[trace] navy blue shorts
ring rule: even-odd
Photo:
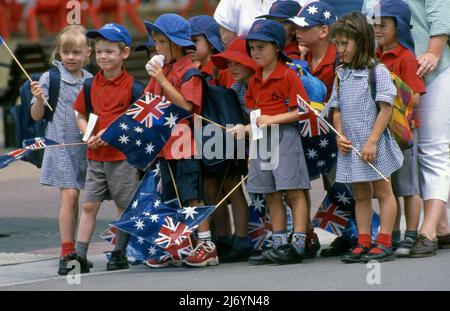
[[[169,160],[161,159],[160,164],[162,184],[162,197],[165,202],[176,198],[176,195],[173,183],[168,166],[170,164],[180,198],[184,206],[187,206],[189,201],[193,200],[204,201],[203,191],[204,193],[203,186],[202,167],[201,160],[193,159]]]

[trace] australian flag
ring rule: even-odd
[[[340,237],[348,224],[350,219],[354,213],[355,201],[351,191],[345,184],[335,183],[330,190],[321,204],[312,221],[312,226],[323,229]]]
[[[43,137],[36,137],[38,138],[23,140],[23,148],[18,149],[6,154],[0,156],[0,169],[6,167],[12,162],[22,158],[27,155],[34,150],[38,150],[43,149],[48,146],[57,145],[58,143],[47,138]]]
[[[129,233],[137,239],[135,245],[146,250],[146,259],[158,257],[160,259],[169,256],[174,260],[178,260],[184,255],[188,256],[192,249],[192,245],[190,241],[190,236],[197,227],[201,223],[213,212],[215,206],[206,206],[180,207],[176,200],[166,202],[162,202],[161,195],[158,191],[159,168],[158,166],[153,170],[149,170],[146,174],[128,207],[121,216],[120,219],[111,224],[111,225]]]
[[[257,194],[251,193],[250,195],[252,202],[249,208],[248,234],[253,250],[258,250],[264,247],[269,247],[271,244],[271,240],[272,230],[268,210],[265,199],[263,194]]]
[[[162,149],[171,135],[172,129],[183,119],[191,115],[191,113],[174,105],[163,97],[146,93],[137,101],[123,114],[116,119],[107,129],[102,136],[103,140],[112,146],[124,153],[129,163],[134,166],[142,170],[147,169]]]
[[[321,119],[308,107],[300,96],[297,96],[299,115],[299,129],[302,140],[303,149],[310,179],[312,180],[317,178],[321,175],[326,175],[336,163],[338,154],[335,136],[326,123]]]

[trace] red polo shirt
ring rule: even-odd
[[[186,82],[182,83],[183,76],[189,69],[196,68],[190,57],[189,53],[173,64],[163,66],[163,70],[169,82],[181,93],[185,100],[193,104],[193,112],[197,114],[201,114],[202,98],[202,81],[200,77],[193,77]],[[169,159],[188,158],[196,154],[195,142],[192,134],[185,131],[178,133],[178,129],[186,129],[186,127],[176,125],[173,130],[172,135],[159,155]],[[172,101],[171,98],[166,95],[159,84],[152,78],[145,89],[146,92],[149,92],[155,95],[165,96],[168,100]],[[191,145],[190,152],[184,151],[183,149],[171,152],[172,145],[176,140],[178,145]],[[179,124],[189,125],[190,124],[188,120],[182,120]]]
[[[266,80],[262,81],[262,68],[259,68],[255,75],[250,79],[247,91],[246,100],[246,107],[249,109],[261,109],[261,115],[275,115],[288,112],[288,107],[295,109],[297,108],[297,93],[306,100],[309,100],[306,92],[304,89],[300,79],[295,71],[291,69],[283,62],[279,61],[274,70]]]
[[[232,81],[231,80],[231,85],[229,86],[228,86],[230,83],[228,75],[228,69],[224,70],[219,70],[221,69],[216,68],[217,72],[215,74],[214,69],[214,65],[212,61],[209,61],[206,66],[200,68],[201,72],[206,74],[212,77],[215,77],[218,72],[218,74],[217,81],[215,78],[209,81],[211,82],[208,82],[212,85],[217,85],[222,86],[228,88],[230,88],[233,83],[234,83],[234,80],[230,74]]]
[[[408,49],[399,44],[398,46],[384,53],[381,46],[378,47],[375,54],[376,58],[387,67],[390,71],[394,73],[398,76],[412,89],[414,93],[425,94],[426,90],[425,84],[423,80],[416,74],[418,67],[417,60],[414,54]]]
[[[109,80],[103,75],[103,71],[96,74],[93,81],[90,93],[93,113],[98,115],[98,120],[93,133],[95,134],[109,126],[110,123],[129,108],[131,100],[131,91],[134,79],[124,69],[119,76],[113,80]],[[122,160],[126,159],[125,155],[116,149],[108,145],[109,146],[102,146],[95,150],[87,148],[87,158],[93,160],[103,162],[109,162]],[[84,91],[82,90],[79,94],[73,106],[73,109],[86,116],[86,106],[84,98]]]
[[[293,59],[301,59],[301,55],[297,40],[292,41],[292,42],[285,46],[284,51],[287,56]]]
[[[314,68],[312,68],[312,56],[311,52],[307,52],[306,59],[309,65],[311,74],[315,76],[321,80],[325,85],[327,89],[327,95],[325,101],[328,101],[331,95],[332,90],[335,77],[335,66],[337,50],[334,44],[329,43],[324,57],[320,63]]]

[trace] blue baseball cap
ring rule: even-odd
[[[300,4],[298,2],[289,0],[284,0],[280,1],[275,1],[272,5],[269,11],[269,14],[256,17],[257,18],[273,18],[288,19],[293,17],[297,15],[299,12],[301,8]]]
[[[414,53],[415,46],[414,41],[412,37],[411,30],[412,26],[410,25],[411,19],[411,11],[409,7],[405,2],[396,0],[381,0],[378,5],[373,8],[367,15],[373,19],[380,17],[391,17],[395,19],[397,24],[397,39],[400,44]]]
[[[247,52],[250,56],[250,50],[249,46],[248,41],[253,40],[271,42],[275,43],[280,50],[280,56],[287,61],[290,61],[290,59],[283,51],[285,44],[285,32],[284,28],[282,24],[276,21],[268,19],[259,19],[254,22],[251,27],[248,33],[246,38],[247,44]]]
[[[130,47],[132,42],[130,33],[124,26],[119,24],[113,23],[108,23],[103,26],[97,30],[91,30],[86,33],[86,37],[93,38],[101,37],[108,41],[115,42],[122,42],[126,44],[126,46]]]
[[[147,49],[147,48],[151,48],[156,46],[156,45],[152,38],[149,37],[147,41],[145,43],[138,45],[135,49],[135,51],[143,51]]]
[[[215,20],[215,19],[210,16],[204,15],[201,15],[190,18],[188,21],[190,25],[191,29],[191,36],[204,35],[207,40],[218,52],[222,52],[224,48],[221,38],[220,33],[220,28],[219,24]]]
[[[169,14],[164,14],[158,17],[154,23],[144,21],[144,23],[150,36],[152,35],[151,32],[154,31],[162,34],[169,38],[170,41],[179,46],[186,47],[191,47],[195,50],[195,44],[191,40],[191,28],[188,22],[184,18],[179,15],[171,13],[167,13]]]
[[[329,26],[333,24],[337,19],[336,13],[332,7],[326,2],[321,1],[319,2],[313,2],[304,7],[297,16],[289,19],[291,21],[298,26],[301,27],[307,28],[319,25],[325,25]]]

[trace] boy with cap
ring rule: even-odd
[[[336,14],[331,6],[325,2],[313,2],[303,8],[299,15],[290,19],[296,26],[296,36],[299,45],[305,47],[309,50],[305,57],[310,69],[311,73],[322,81],[327,86],[327,95],[326,100],[327,102],[331,94],[335,76],[335,68],[337,64],[338,56],[337,50],[335,46],[329,39],[330,26],[337,20]]]
[[[373,12],[369,13],[374,22],[374,32],[378,46],[375,52],[376,58],[382,63],[392,72],[401,78],[414,92],[414,106],[417,107],[420,100],[420,96],[425,93],[425,85],[423,80],[416,74],[418,67],[417,61],[414,52],[414,42],[410,30],[411,12],[407,4],[401,1],[391,0],[380,0],[379,12]],[[403,150],[404,161],[403,165],[400,169],[392,174],[392,187],[397,200],[398,207],[400,207],[399,198],[403,196],[406,221],[406,227],[405,238],[401,241],[400,223],[401,213],[400,209],[397,210],[396,226],[392,234],[392,242],[393,248],[397,248],[395,254],[400,257],[405,256],[409,256],[412,248],[416,240],[420,214],[420,203],[417,164],[417,147],[414,143],[413,147]]]
[[[310,188],[310,184],[300,137],[296,125],[298,119],[297,100],[297,95],[308,98],[301,81],[297,74],[286,65],[285,61],[291,61],[283,51],[285,44],[285,33],[283,25],[273,20],[256,20],[253,24],[247,37],[247,51],[259,67],[249,83],[246,98],[246,108],[251,110],[260,109],[261,114],[256,120],[256,125],[265,131],[263,139],[271,142],[268,159],[262,159],[261,151],[268,146],[268,142],[256,143],[254,147],[256,153],[250,162],[247,190],[252,193],[261,193],[265,194],[270,214],[273,231],[273,248],[259,255],[248,258],[250,264],[259,264],[273,262],[281,264],[301,263],[304,251],[307,225],[307,211],[306,190]],[[293,228],[292,243],[288,243],[286,213],[281,196],[286,191],[288,201],[293,213]],[[242,130],[235,127],[229,131],[237,133]]]
[[[196,50],[195,44],[191,40],[191,28],[188,22],[178,14],[162,14],[154,23],[144,22],[149,33],[155,42],[157,53],[165,57],[163,67],[156,63],[151,62],[151,69],[148,71],[151,77],[145,91],[156,95],[164,96],[174,104],[186,110],[191,111],[196,114],[200,114],[202,105],[202,79],[195,75],[185,82],[183,78],[187,71],[196,67],[192,61],[191,56],[186,50]],[[196,144],[188,121],[184,120],[174,127],[171,138],[167,142],[160,155],[160,163],[163,201],[172,200],[176,195],[174,188],[175,183],[179,193],[181,204],[191,206],[204,205],[203,198],[203,181],[201,160],[195,159],[196,151]],[[208,220],[205,220],[197,229],[198,244],[190,255],[184,259],[183,263],[189,266],[202,267],[219,263],[215,245],[212,243]],[[147,266],[154,268],[166,267],[172,264],[179,265],[181,262],[174,262],[170,258],[163,260],[151,259],[145,262]],[[175,143],[182,148],[171,148]],[[172,182],[172,174],[175,180]]]
[[[296,39],[295,26],[290,19],[296,16],[299,12],[301,8],[300,4],[298,2],[289,0],[280,0],[274,2],[269,10],[269,14],[265,15],[258,16],[257,18],[264,18],[274,20],[279,22],[283,24],[285,31],[285,40],[286,44],[284,50],[285,54],[292,59],[300,59],[301,55],[298,43]]]
[[[130,53],[131,37],[128,31],[124,26],[117,24],[106,24],[101,29],[88,31],[86,36],[95,40],[95,47],[96,61],[101,70],[93,77],[90,93],[92,112],[98,116],[98,120],[92,136],[88,139],[88,149],[87,153],[88,165],[85,188],[85,201],[80,219],[76,248],[76,252],[72,257],[80,263],[81,273],[89,273],[89,267],[86,259],[89,243],[95,228],[96,216],[103,200],[114,200],[119,216],[127,206],[139,184],[138,170],[127,163],[125,155],[104,142],[101,137],[106,128],[114,119],[127,110],[132,100],[131,92],[134,81],[133,77],[124,70],[123,63]],[[125,256],[125,251],[129,235],[122,231],[118,230],[115,248],[107,265],[107,270],[128,269],[128,262]],[[87,129],[87,111],[84,88],[78,96],[74,104],[74,110],[78,112],[77,121],[80,130],[83,134]]]

